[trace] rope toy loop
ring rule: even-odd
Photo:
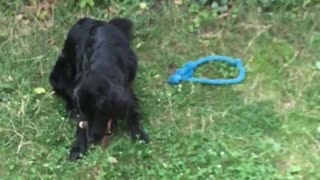
[[[246,72],[241,59],[235,59],[225,56],[209,56],[200,59],[196,61],[192,61],[188,62],[181,68],[176,70],[176,72],[168,78],[167,83],[171,85],[177,85],[183,81],[200,83],[214,85],[225,85],[236,84],[242,82],[245,78]],[[196,78],[192,77],[194,72],[197,67],[205,63],[209,62],[211,61],[220,61],[225,62],[233,66],[235,66],[239,69],[239,73],[238,77],[231,79],[216,79]]]

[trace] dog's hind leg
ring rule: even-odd
[[[61,53],[50,75],[49,80],[52,87],[55,93],[59,96],[63,98],[66,103],[66,108],[69,112],[71,116],[75,115],[75,109],[72,97],[74,87],[75,71],[75,67],[73,67],[69,59],[67,59],[63,53]]]

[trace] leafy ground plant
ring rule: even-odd
[[[209,7],[187,1],[172,1],[158,5],[148,0],[143,4],[137,1],[114,1],[100,4],[97,0],[92,8],[82,8],[71,1],[34,1],[30,3],[18,1],[4,3],[0,12],[0,51],[1,55],[0,88],[0,179],[264,179],[320,179],[320,172],[320,86],[319,55],[320,39],[319,6],[297,8],[293,11],[279,8],[271,12],[264,12],[256,5],[237,2],[229,14],[218,14]],[[139,73],[136,86],[143,111],[143,124],[153,140],[150,145],[131,142],[125,132],[117,131],[111,145],[105,150],[94,146],[87,157],[75,163],[68,161],[68,151],[73,139],[74,126],[67,118],[62,101],[54,97],[48,82],[48,75],[61,48],[68,29],[78,18],[86,15],[101,19],[122,15],[136,22],[136,37],[133,44],[140,60]],[[187,83],[177,86],[166,85],[167,76],[187,61],[213,54],[226,55],[243,59],[248,73],[246,80],[241,84],[232,86],[209,86]],[[213,63],[199,68],[196,75],[200,77],[231,77],[237,74],[236,70],[219,63]]]

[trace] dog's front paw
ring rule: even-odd
[[[145,143],[149,143],[150,141],[150,139],[147,133],[146,134],[143,130],[139,129],[137,130],[131,130],[131,138],[134,140],[138,139],[144,141]]]
[[[80,149],[82,148],[75,146],[71,148],[69,158],[71,161],[75,161],[79,159],[85,155],[85,151],[83,150]]]
[[[150,142],[150,138],[149,138],[148,134],[147,134],[143,131],[141,131],[140,136],[139,138],[145,142],[145,143],[149,143]]]

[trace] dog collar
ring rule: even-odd
[[[109,136],[112,135],[111,127],[112,125],[112,120],[109,120],[107,126],[106,130],[105,135]],[[82,128],[87,128],[88,126],[88,121],[80,121],[79,123],[79,127]]]

